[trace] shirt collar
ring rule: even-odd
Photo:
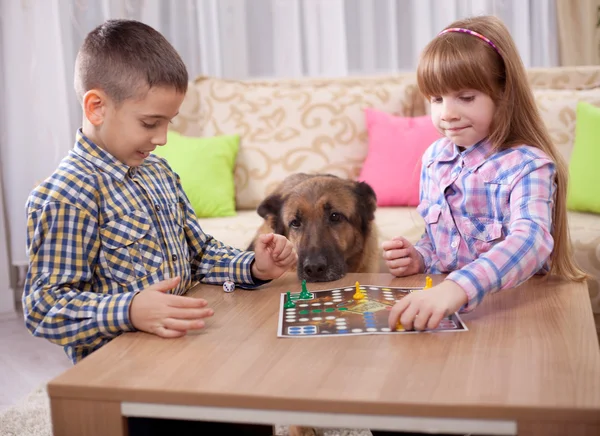
[[[477,170],[486,160],[489,156],[492,150],[491,144],[486,138],[461,152],[459,147],[453,143],[449,141],[447,143],[440,151],[435,159],[439,162],[451,162],[455,160],[460,156],[465,166],[466,167],[473,171]]]
[[[101,148],[84,135],[80,127],[77,132],[75,145],[73,151],[84,159],[90,162],[103,172],[107,173],[118,181],[123,181],[132,168],[121,162],[109,153]]]
[[[490,156],[492,152],[492,146],[490,142],[486,138],[481,141],[473,146],[467,149],[461,153],[463,158],[464,165],[472,171],[477,170]]]

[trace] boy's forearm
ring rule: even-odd
[[[48,286],[41,288],[26,285],[23,301],[24,305],[25,323],[33,335],[45,338],[59,345],[75,347],[83,346],[90,347],[99,346],[106,340],[114,337],[124,332],[135,330],[129,318],[129,307],[136,292],[130,292],[111,295],[88,292],[82,292],[70,286]]]
[[[256,279],[252,274],[252,265],[254,261],[254,252],[246,251],[231,251],[231,247],[226,247],[217,242],[214,249],[209,248],[204,254],[199,261],[198,274],[198,279],[205,283],[216,284],[220,284],[227,280],[233,280],[240,288],[253,289],[267,282]]]

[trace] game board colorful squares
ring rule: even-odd
[[[408,288],[362,285],[357,283],[353,286],[308,292],[305,281],[302,285],[302,292],[298,293],[287,292],[281,295],[280,317],[278,332],[278,336],[321,336],[362,334],[407,332],[400,324],[393,330],[388,327],[388,317],[389,311],[397,301],[410,293],[431,287],[431,280],[428,276],[424,288]],[[456,313],[442,320],[436,331],[463,331],[467,329]]]

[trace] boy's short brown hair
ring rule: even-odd
[[[162,34],[151,27],[138,21],[121,19],[113,19],[105,22],[94,29],[87,35],[78,53],[75,64],[75,76],[74,85],[78,100],[82,102],[84,94],[91,89],[101,89],[117,104],[146,91],[155,86],[173,87],[184,95],[187,90],[188,74],[185,65],[178,53]]]

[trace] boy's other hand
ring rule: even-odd
[[[423,273],[425,268],[423,259],[421,255],[407,239],[401,236],[392,238],[392,240],[383,242],[382,246],[383,252],[383,257],[390,273],[397,277],[401,277],[421,273]]]
[[[277,278],[297,264],[297,254],[292,243],[286,237],[278,234],[271,233],[260,235],[254,248],[255,254],[255,259],[252,265],[252,273],[254,277],[260,280],[271,280]]]
[[[212,316],[215,312],[207,306],[207,300],[169,294],[165,293],[179,285],[180,277],[160,281],[138,293],[132,300],[130,308],[130,321],[136,329],[167,338],[172,338],[184,336],[188,330],[201,329],[205,325],[203,318]]]
[[[459,285],[452,281],[445,279],[442,283],[431,288],[416,292],[413,292],[403,298],[391,308],[388,320],[390,329],[395,330],[398,320],[406,330],[416,330],[435,329],[444,317],[454,313],[469,301],[466,293]]]

